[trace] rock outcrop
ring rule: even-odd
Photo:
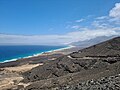
[[[78,51],[79,52],[74,52],[70,54],[60,57],[53,61],[46,63],[42,66],[39,66],[23,74],[24,78],[23,82],[26,83],[31,83],[30,85],[26,87],[26,90],[108,90],[113,86],[112,90],[120,90],[116,88],[120,85],[116,86],[118,82],[116,81],[116,75],[120,74],[120,37],[118,37],[101,43]],[[103,82],[102,84],[101,78],[103,78],[106,77],[105,82],[106,82],[105,85],[106,85],[104,89],[104,87],[102,87],[104,84]],[[109,79],[110,76],[114,76],[114,78],[113,79]],[[119,81],[119,76],[117,76],[118,78]],[[92,82],[89,80],[93,80]],[[106,87],[107,87],[109,88],[106,89]],[[114,82],[114,80],[115,81],[115,85]],[[81,81],[82,83],[82,84],[80,83]],[[99,83],[97,82],[100,81]]]

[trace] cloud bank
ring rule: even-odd
[[[112,17],[120,19],[120,3],[116,3],[114,8],[111,10],[110,11],[109,16]]]
[[[87,40],[95,38],[101,36],[111,36],[115,35],[119,36],[120,34],[120,3],[116,3],[115,5],[116,6],[112,8],[109,13],[108,16],[102,16],[93,18],[93,21],[89,24],[91,25],[82,27],[77,23],[82,23],[83,20],[88,21],[84,19],[79,19],[75,21],[72,21],[75,23],[68,28],[71,29],[75,30],[75,31],[67,33],[63,35],[31,35],[33,36],[25,35],[14,35],[4,34],[0,34],[0,45],[7,44],[14,45],[18,44],[16,45],[64,45],[74,42]],[[77,25],[74,24],[76,23]]]

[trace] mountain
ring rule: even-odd
[[[104,41],[106,41],[115,37],[117,36],[97,36],[99,37],[95,37],[95,38],[83,41],[80,41],[71,43],[71,45],[82,47],[86,47],[94,45]]]
[[[23,75],[24,79],[22,82],[24,83],[28,83],[29,85],[24,89],[27,90],[110,90],[108,89],[116,90],[120,90],[116,88],[118,87],[112,85],[118,85],[119,88],[120,86],[120,77],[119,78],[120,70],[120,37],[117,37],[104,42],[102,42],[100,43],[81,50],[79,50],[70,54],[63,56],[60,57],[55,60],[48,62],[44,63],[43,66],[39,66],[30,70],[31,71],[25,72]],[[117,77],[117,79],[119,80],[115,81]],[[113,78],[110,77],[112,76]]]
[[[75,54],[71,54],[72,57],[82,57],[89,56],[87,57],[91,56],[95,57],[96,56],[118,56],[116,55],[120,56],[120,37],[116,37],[118,38],[114,38],[110,40],[97,44],[84,49],[80,50],[76,53]]]

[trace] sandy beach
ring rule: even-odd
[[[21,76],[21,73],[23,73],[29,70],[31,70],[31,69],[36,67],[40,65],[44,65],[42,63],[40,64],[28,64],[14,67],[10,67],[0,68],[0,72],[1,70],[0,75],[0,90],[6,90],[8,88],[14,87],[19,84],[19,85],[23,85],[26,86],[26,84],[22,83],[19,82],[24,78]]]
[[[55,60],[57,58],[70,53],[77,50],[76,47],[72,46],[70,46],[70,47],[58,49],[57,50],[53,50],[46,52],[42,53],[32,56],[27,57],[22,59],[12,61],[8,61],[3,63],[0,63],[0,90],[7,90],[9,88],[16,88],[16,85],[22,85],[26,87],[27,85],[24,83],[19,82],[23,80],[23,78],[21,74],[34,68],[38,66],[42,66],[43,64],[52,60]]]
[[[30,56],[28,56],[16,58],[9,60],[5,60],[4,62],[0,62],[0,63],[4,63],[14,61],[21,59],[27,59],[36,57],[45,55],[49,55],[57,53],[61,53],[64,54],[62,53],[66,54],[67,52],[64,50],[71,50],[69,49],[76,47],[72,45],[69,45],[69,46],[62,48],[48,51],[35,54],[34,54]]]
[[[85,87],[92,79],[94,79],[96,83],[96,79],[100,79],[100,85],[100,89],[104,87],[101,87],[102,78],[108,77],[104,80],[113,80],[109,78],[109,77],[117,75],[119,78],[118,74],[120,74],[120,58],[119,54],[120,54],[119,48],[120,42],[119,43],[120,38],[115,38],[108,41],[86,48],[83,49],[79,47],[72,47],[56,50],[54,50],[37,55],[32,57],[20,59],[15,61],[0,63],[0,90],[31,90],[32,87],[32,90],[56,90],[56,89],[53,88],[58,88],[57,90],[67,90],[69,89],[64,89],[64,85],[68,85],[68,87],[72,88],[76,87],[75,84],[82,83],[87,83],[83,86]],[[112,49],[107,47],[111,46],[113,48]],[[80,86],[79,84],[79,88],[82,88],[81,84]],[[70,89],[73,90],[77,90],[75,89]],[[73,87],[69,86],[73,85]],[[89,85],[92,86],[92,84]],[[108,84],[109,86],[109,81]],[[112,89],[115,90],[117,89]]]

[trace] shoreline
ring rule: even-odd
[[[23,57],[14,58],[9,60],[5,60],[2,62],[0,62],[1,63],[5,63],[15,61],[22,59],[27,59],[37,57],[41,55],[48,54],[50,54],[60,51],[67,49],[69,49],[77,46],[70,45],[66,47],[53,50],[46,51],[44,52],[38,53],[31,55]]]

